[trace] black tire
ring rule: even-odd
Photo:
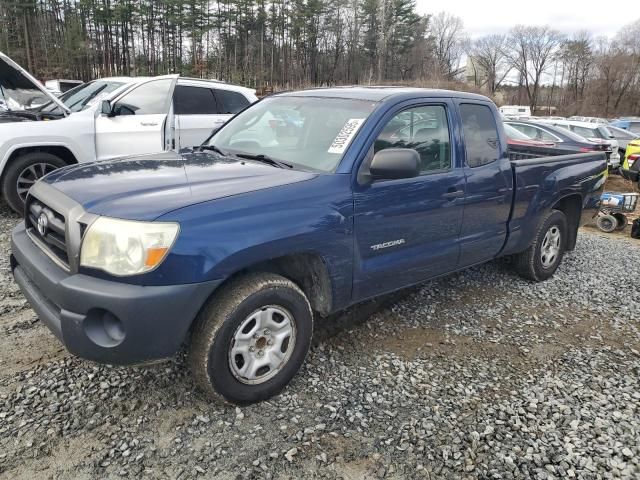
[[[616,219],[617,224],[615,228],[616,231],[621,231],[625,229],[628,223],[628,219],[627,218],[624,214],[620,213],[615,213],[611,215]]]
[[[532,243],[527,250],[515,255],[514,262],[515,268],[519,275],[527,279],[538,282],[543,281],[549,278],[554,274],[561,262],[565,251],[568,238],[568,230],[566,217],[562,212],[555,210],[551,210],[541,221]],[[543,253],[543,246],[547,233],[553,231],[554,227],[558,231],[560,236],[558,248],[558,253],[553,256],[553,260],[547,265],[544,264],[542,259]]]
[[[268,273],[257,273],[244,276],[232,281],[214,294],[198,317],[192,334],[189,352],[189,361],[192,372],[199,387],[212,398],[238,404],[249,404],[268,399],[281,391],[297,373],[303,363],[311,343],[313,328],[313,314],[308,300],[303,292],[296,284],[281,276]],[[255,312],[268,306],[275,306],[285,309],[291,316],[295,325],[295,340],[288,358],[279,368],[274,376],[260,383],[248,384],[239,380],[232,370],[230,359],[230,349],[235,341],[234,337],[242,323]]]
[[[31,152],[20,156],[10,161],[5,168],[2,180],[2,190],[5,201],[15,212],[22,214],[24,209],[24,196],[21,196],[18,187],[18,181],[22,174],[31,167],[37,173],[35,180],[39,179],[42,173],[48,173],[53,170],[68,165],[65,161],[59,157],[50,153],[44,152]],[[39,165],[46,165],[47,167],[43,169]],[[26,187],[29,184],[22,184]]]
[[[598,228],[602,231],[606,233],[610,233],[615,231],[617,227],[618,223],[615,217],[609,214],[599,215],[596,220],[596,224]]]

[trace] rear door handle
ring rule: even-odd
[[[158,124],[158,122],[147,122],[141,121],[140,124],[142,126],[157,126]]]
[[[463,197],[464,195],[464,191],[462,190],[453,190],[455,191],[450,191],[442,195],[442,197],[448,200],[452,200]]]

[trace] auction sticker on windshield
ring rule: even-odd
[[[353,138],[364,121],[366,119],[360,118],[355,119],[348,119],[328,149],[328,153],[337,154],[342,154]]]

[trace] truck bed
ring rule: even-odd
[[[600,199],[607,176],[607,165],[605,152],[562,154],[534,158],[511,160],[511,169],[513,177],[514,193],[508,225],[508,235],[503,254],[515,253],[523,250],[534,235],[534,230],[539,223],[540,215],[560,202],[571,202],[575,207],[576,215],[568,220],[577,226],[582,225],[595,217],[599,211]],[[571,238],[568,248],[573,249],[576,238]]]

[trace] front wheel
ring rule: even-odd
[[[9,162],[6,167],[2,180],[2,189],[5,201],[15,212],[22,213],[29,188],[41,178],[56,169],[68,165],[65,161],[58,156],[45,152],[31,152],[20,156]]]
[[[561,211],[553,210],[542,219],[533,241],[528,249],[516,255],[515,260],[516,271],[523,277],[535,281],[543,281],[549,278],[554,274],[562,260],[566,247],[568,236],[567,219]]]
[[[310,346],[313,328],[313,317],[310,305],[305,295],[296,284],[281,276],[267,273],[260,273],[245,276],[234,280],[214,295],[197,319],[192,335],[189,362],[196,381],[201,389],[214,398],[221,398],[233,403],[248,404],[267,399],[281,391],[297,373],[303,362]]]

